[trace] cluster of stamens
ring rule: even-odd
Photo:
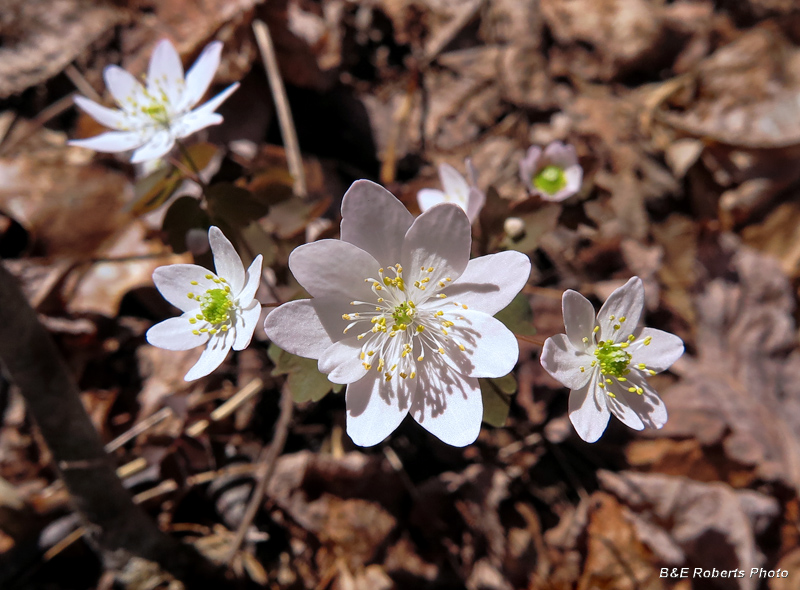
[[[539,173],[535,175],[532,181],[534,187],[549,194],[553,194],[564,188],[567,184],[567,180],[564,171],[561,167],[553,165],[548,165],[542,169]]]
[[[199,335],[204,332],[212,335],[229,330],[232,324],[231,311],[235,304],[232,298],[231,289],[224,278],[218,278],[211,274],[206,274],[205,278],[214,282],[219,287],[208,289],[201,296],[191,292],[187,293],[188,298],[196,301],[200,307],[200,313],[188,319],[189,323],[195,326],[200,322],[205,322],[208,326],[193,329],[192,334]],[[192,285],[197,286],[199,281],[191,281]]]
[[[613,384],[615,380],[624,388],[631,393],[641,395],[645,392],[642,387],[629,384],[627,376],[630,372],[630,363],[633,356],[626,350],[637,339],[632,333],[626,340],[618,343],[611,339],[596,341],[593,354],[596,358],[591,361],[590,367],[598,370],[599,376],[598,386],[605,391],[609,397],[616,398],[615,394],[608,390],[607,386]],[[618,318],[610,314],[609,319],[612,323],[614,332],[618,331],[627,319],[623,316]],[[635,367],[644,373],[655,376],[655,371],[648,369],[644,363],[638,363]],[[601,328],[595,325],[591,338],[594,339]],[[651,342],[651,336],[644,337],[643,344],[647,347]],[[582,341],[587,344],[591,341],[585,336]],[[586,368],[581,366],[580,371],[585,372]]]
[[[164,80],[155,80],[156,91],[152,92],[147,88],[146,81],[143,90],[143,94],[146,101],[140,102],[136,96],[128,96],[126,100],[127,104],[124,110],[125,113],[132,123],[144,116],[148,119],[154,121],[157,125],[168,128],[173,117],[168,108],[170,101],[163,85],[167,83],[165,78]]]
[[[448,296],[440,291],[453,281],[450,277],[435,281],[430,279],[435,267],[420,267],[421,278],[409,286],[404,279],[402,265],[396,264],[389,268],[390,275],[382,268],[378,270],[378,278],[368,278],[364,281],[369,283],[376,298],[376,302],[352,301],[351,306],[367,306],[369,310],[343,314],[341,318],[350,322],[343,331],[346,335],[355,326],[369,322],[369,329],[357,335],[357,339],[363,342],[359,356],[366,371],[374,369],[382,373],[387,382],[396,374],[403,379],[416,377],[416,362],[423,362],[427,352],[436,352],[445,356],[447,346],[452,342],[461,352],[466,350],[464,345],[453,340],[449,332],[456,322],[444,318],[445,312],[441,310],[420,310],[418,305],[432,298],[444,300]],[[466,305],[452,302],[459,308],[467,309]],[[418,353],[415,359],[415,346]],[[464,318],[457,315],[456,320]]]

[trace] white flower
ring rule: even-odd
[[[611,411],[621,422],[636,430],[663,427],[667,420],[667,410],[657,393],[645,379],[670,367],[684,352],[683,342],[676,335],[650,328],[637,328],[644,304],[644,289],[640,277],[633,277],[609,296],[596,317],[592,304],[576,291],[568,290],[563,294],[562,306],[566,332],[546,339],[540,361],[547,372],[571,391],[569,401],[570,418],[580,437],[587,442],[596,442],[606,429]]]
[[[477,186],[476,173],[470,159],[466,159],[465,164],[470,179],[469,183],[455,168],[445,163],[440,164],[439,169],[440,180],[444,190],[432,189],[423,189],[418,192],[417,198],[420,209],[423,212],[440,203],[454,203],[466,212],[470,224],[474,223],[486,201],[486,196]]]
[[[141,84],[134,76],[116,65],[107,66],[104,71],[105,82],[119,109],[110,109],[81,96],[75,96],[75,103],[101,124],[114,130],[89,139],[73,140],[69,144],[104,152],[120,152],[135,150],[130,162],[137,163],[158,158],[168,153],[177,139],[186,137],[203,128],[221,123],[222,116],[214,112],[230,94],[236,90],[239,84],[235,83],[198,108],[191,110],[202,98],[212,81],[219,65],[222,42],[213,42],[206,47],[185,77],[180,57],[169,40],[162,40],[156,46],[151,57],[145,85]]]
[[[563,201],[576,193],[580,190],[583,177],[583,171],[578,161],[574,146],[555,141],[549,144],[543,151],[537,146],[531,146],[525,157],[520,163],[520,178],[531,194],[538,194],[543,199],[549,201]]]
[[[286,303],[267,316],[265,330],[274,343],[292,353],[319,360],[319,368],[333,383],[346,384],[347,434],[360,446],[373,446],[389,436],[409,412],[419,424],[448,444],[465,447],[477,438],[482,418],[482,400],[477,377],[501,377],[512,371],[520,352],[514,335],[492,315],[504,308],[523,287],[530,275],[530,261],[522,254],[510,251],[469,260],[471,241],[469,220],[460,208],[451,204],[436,205],[415,219],[385,188],[365,180],[355,182],[343,197],[341,240],[323,240],[296,248],[288,260],[293,275],[314,298]]]
[[[230,349],[242,350],[248,346],[260,317],[261,305],[254,297],[260,280],[262,256],[258,255],[246,271],[235,249],[219,228],[213,226],[209,229],[208,238],[214,258],[216,274],[200,266],[189,264],[177,264],[157,268],[153,275],[155,285],[166,300],[184,312],[180,317],[170,318],[150,328],[145,336],[151,345],[170,350],[187,350],[203,345],[207,346],[198,361],[184,377],[187,382],[210,374],[223,362]]]

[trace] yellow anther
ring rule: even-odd
[[[429,282],[430,280],[430,278],[428,277],[421,279],[421,283],[425,284]]]
[[[191,293],[187,293],[187,297],[190,299],[194,299],[194,294],[190,292]]]
[[[209,330],[206,328],[201,328],[199,331],[202,333],[207,333]]]
[[[217,330],[213,328],[208,330],[211,335],[213,335],[217,333]]]
[[[612,322],[613,321],[616,319],[615,316],[616,315],[610,315],[609,318]]]
[[[464,305],[463,303],[462,308],[466,310],[468,309],[468,306],[465,304]]]
[[[458,344],[458,346],[459,350],[463,352],[464,351],[466,350],[464,345],[462,344]]]
[[[229,326],[228,325],[224,325],[219,329],[223,332],[227,332],[229,330]]]
[[[372,366],[370,363],[368,363],[364,362],[363,364],[362,362],[363,367],[368,371],[371,370]]]
[[[367,355],[371,357],[372,356],[376,353],[375,352],[374,350],[369,350],[371,351],[367,351]]]
[[[597,363],[597,361],[596,360],[592,360],[591,365],[591,367],[595,367]]]
[[[580,366],[580,370],[582,373],[585,372],[585,368],[584,366]]]
[[[593,330],[593,333],[595,333],[599,332],[600,328],[599,326],[595,326]]]
[[[634,393],[637,391],[637,388],[632,386],[633,387],[629,387],[628,390],[629,392]]]
[[[359,356],[362,361],[365,359],[365,353],[363,352],[361,352]]]
[[[424,331],[424,326],[420,325],[418,325],[416,329],[417,332],[420,333]]]
[[[440,281],[437,283],[440,288],[441,288],[445,287],[445,283],[441,281]]]
[[[625,377],[617,377],[618,381],[623,382],[627,381],[627,378]]]
[[[389,373],[385,373],[385,380],[388,381],[386,382],[391,381],[392,377],[393,376]]]
[[[588,337],[583,337],[582,340],[584,343],[588,343],[589,340]]]
[[[610,392],[606,392],[609,397],[615,399],[617,396],[613,393],[609,391]]]
[[[635,340],[635,336],[633,336],[632,334],[628,336],[628,340],[629,342],[633,342]]]
[[[606,378],[605,381],[606,383],[611,384],[612,382],[613,381],[609,378]]]
[[[399,376],[404,379],[407,378],[408,375],[406,373],[402,372],[398,374],[400,375]]]
[[[657,374],[656,371],[652,370],[648,370],[648,373],[652,376],[656,375]]]
[[[418,362],[422,362],[424,360],[424,356],[420,355],[417,359]]]
[[[414,379],[416,375],[416,372],[411,371],[413,372],[408,376],[412,379]]]
[[[211,274],[206,274],[205,277],[207,279],[212,279],[215,277]]]
[[[644,390],[640,387],[638,387],[636,388],[636,392],[638,395],[642,395]]]
[[[192,333],[195,335],[200,335],[200,331],[195,329],[196,330],[192,330]]]
[[[597,384],[599,385],[598,386],[602,389],[606,388],[605,387],[605,384],[601,382]]]
[[[384,359],[380,357],[378,365],[377,370],[380,371],[384,368],[385,364]]]
[[[361,334],[357,336],[357,340],[361,340],[365,337],[364,334]]]
[[[189,318],[189,323],[192,324],[196,324],[197,321],[196,318]]]
[[[445,294],[441,293],[439,294],[437,294],[436,297],[440,299],[443,299],[447,297]]]
[[[441,346],[440,348],[439,346],[438,351],[440,354],[444,354],[445,351],[444,350]]]
[[[448,334],[447,330],[443,328],[442,327],[441,331],[443,335],[447,336]]]
[[[350,320],[351,318],[352,317],[348,314],[344,314],[341,316],[343,320]]]
[[[626,317],[624,316],[623,316],[619,318],[619,322],[622,323],[624,323],[626,321]]]
[[[620,329],[620,324],[615,324],[613,327],[613,328],[615,331]]]
[[[196,281],[190,281],[190,284],[194,286],[198,285],[199,283]]]
[[[643,363],[639,363],[637,366],[637,368],[641,370],[645,370],[646,369],[646,365]]]
[[[652,338],[653,337],[649,336],[644,339],[644,345],[646,345],[646,346],[650,344],[652,340]]]
[[[444,312],[440,310],[436,312],[435,315],[440,317],[444,315]]]

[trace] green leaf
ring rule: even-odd
[[[483,403],[483,421],[495,427],[503,427],[508,417],[512,395],[517,391],[517,383],[514,375],[511,373],[503,377],[488,379],[481,378],[479,381]]]
[[[208,215],[201,207],[199,201],[193,197],[185,196],[177,199],[171,204],[163,220],[162,229],[167,235],[167,240],[175,253],[187,252],[186,235],[189,230],[197,228],[207,230],[210,224]]]
[[[136,216],[142,215],[159,207],[167,201],[178,189],[185,178],[184,170],[191,171],[192,169],[186,156],[181,154],[179,161],[183,170],[172,165],[164,166],[136,183],[135,188],[135,198],[130,207],[130,212]],[[195,165],[201,170],[206,167],[217,152],[217,148],[213,144],[201,143],[190,146],[187,151]]]
[[[558,204],[548,204],[533,212],[521,214],[518,217],[523,221],[525,229],[524,233],[521,238],[515,240],[506,236],[500,246],[526,253],[530,253],[537,249],[542,237],[548,232],[552,231],[557,227],[558,221],[562,211],[562,206]]]
[[[515,334],[530,336],[536,334],[536,330],[532,323],[533,317],[533,313],[527,296],[521,293],[519,293],[508,306],[493,316],[500,321]]]
[[[208,203],[209,212],[212,218],[218,218],[231,227],[236,228],[246,227],[267,214],[270,206],[259,200],[248,190],[230,183],[218,183],[208,188],[206,195]]]
[[[272,372],[272,376],[287,375],[287,384],[295,402],[300,403],[308,401],[318,401],[325,397],[334,385],[328,380],[326,376],[318,371],[316,360],[297,356],[283,350],[272,342],[268,349],[268,356],[276,366]]]

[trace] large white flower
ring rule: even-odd
[[[514,335],[492,315],[504,308],[522,288],[530,275],[530,260],[519,252],[505,252],[469,260],[471,241],[470,224],[462,209],[452,204],[436,205],[415,219],[387,190],[367,180],[356,181],[343,197],[341,240],[322,240],[296,248],[288,260],[293,275],[314,298],[286,303],[269,314],[264,325],[268,336],[281,348],[301,356],[319,359],[319,368],[333,383],[346,384],[347,432],[357,445],[370,446],[379,443],[395,429],[409,412],[422,426],[448,444],[465,447],[477,438],[482,418],[482,400],[477,377],[500,377],[512,371],[520,352]]]
[[[222,42],[213,42],[207,46],[185,76],[179,54],[168,40],[161,40],[152,53],[145,85],[141,84],[134,76],[116,65],[107,66],[104,71],[104,78],[109,91],[118,105],[119,109],[110,109],[81,96],[74,97],[76,104],[101,124],[114,130],[89,139],[69,141],[71,145],[112,153],[134,150],[131,162],[137,163],[161,157],[171,150],[176,140],[186,137],[203,128],[221,123],[222,116],[214,112],[230,94],[236,90],[239,84],[235,83],[198,108],[191,110],[203,97],[213,79],[219,65]]]
[[[587,442],[596,442],[606,429],[611,413],[628,426],[636,430],[663,427],[667,420],[667,410],[657,392],[647,383],[646,378],[670,367],[684,352],[683,342],[675,335],[652,328],[637,328],[644,304],[644,288],[640,277],[633,277],[609,296],[596,317],[592,304],[576,291],[568,290],[563,294],[562,305],[566,334],[559,334],[546,339],[540,361],[547,372],[571,391],[569,401],[569,416],[579,435]]]
[[[254,298],[261,275],[262,256],[258,255],[246,271],[235,249],[219,228],[211,226],[208,236],[214,259],[216,274],[194,264],[177,264],[157,268],[153,275],[154,283],[164,298],[184,313],[180,317],[170,318],[150,328],[145,336],[151,345],[170,350],[188,350],[205,344],[205,349],[197,362],[184,377],[187,382],[210,374],[223,362],[230,349],[242,350],[248,346],[260,317],[261,305]]]
[[[453,167],[445,163],[439,165],[439,175],[443,190],[433,189],[421,189],[417,194],[418,205],[423,212],[440,203],[454,203],[464,210],[469,220],[470,224],[474,223],[486,201],[486,196],[477,186],[476,172],[470,159],[465,159],[465,165],[470,178],[469,182]]]

